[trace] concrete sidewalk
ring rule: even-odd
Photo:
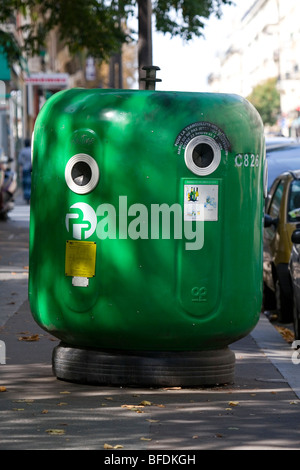
[[[53,376],[51,365],[52,350],[59,342],[39,327],[32,318],[26,296],[22,288],[26,287],[28,272],[28,226],[22,221],[9,220],[0,224],[0,272],[4,275],[1,279],[0,302],[0,339],[6,345],[6,364],[0,365],[0,450],[71,449],[104,450],[107,446],[123,451],[145,450],[149,452],[173,450],[177,452],[204,450],[276,450],[300,449],[299,409],[300,403],[300,366],[293,363],[293,350],[263,314],[255,330],[251,334],[231,346],[236,356],[235,384],[210,388],[146,388],[110,387],[81,385],[59,381]]]

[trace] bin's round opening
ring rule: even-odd
[[[221,161],[221,150],[218,144],[214,139],[209,136],[205,135],[200,135],[193,138],[188,144],[185,150],[185,162],[190,171],[197,175],[202,176],[208,175],[215,171],[218,167]]]
[[[68,186],[72,191],[78,194],[86,194],[90,192],[95,188],[98,183],[100,174],[98,166],[95,160],[90,155],[84,154],[77,154],[72,156],[67,163],[65,170],[65,179]]]
[[[192,156],[193,161],[197,167],[202,168],[207,168],[212,162],[214,158],[214,153],[212,147],[208,144],[204,143],[200,143],[193,149]]]
[[[71,171],[71,176],[75,184],[79,186],[84,186],[88,184],[90,182],[92,174],[91,168],[87,163],[83,161],[78,161],[80,162],[75,163]]]

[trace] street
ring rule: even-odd
[[[185,455],[188,451],[207,450],[295,450],[300,448],[299,408],[300,404],[300,365],[293,364],[291,345],[287,343],[263,315],[258,325],[251,334],[231,346],[236,356],[235,384],[220,387],[204,388],[139,388],[80,385],[57,380],[52,373],[51,362],[52,350],[59,342],[38,326],[32,318],[27,300],[29,207],[18,199],[16,208],[7,222],[0,222],[0,339],[5,345],[5,363],[0,365],[0,450],[103,450],[99,463],[120,464],[123,455],[135,455],[133,451],[144,450],[146,455],[157,452],[172,451]],[[125,462],[137,467],[145,462],[133,460]]]
[[[17,310],[27,298],[28,272],[28,241],[29,217],[30,207],[23,202],[20,194],[17,199],[17,204],[14,209],[10,214],[7,222],[0,221],[1,238],[0,239],[1,250],[0,267],[0,296],[1,300],[0,321],[0,328],[4,324],[9,317],[17,311]]]

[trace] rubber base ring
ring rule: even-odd
[[[76,383],[102,385],[131,386],[179,386],[186,387],[219,385],[234,383],[235,354],[228,348],[218,350],[193,352],[187,351],[134,351],[98,350],[72,347],[61,343],[53,350],[52,361],[53,373],[59,379]]]

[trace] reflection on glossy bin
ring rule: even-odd
[[[262,121],[256,111],[247,101],[236,95],[125,90],[94,90],[72,89],[58,93],[46,102],[38,117],[34,132],[30,238],[30,268],[29,297],[33,315],[38,324],[62,341],[53,351],[53,369],[57,377],[72,381],[103,384],[196,385],[233,382],[235,357],[228,346],[249,333],[258,321],[262,296],[262,232],[265,153]]]

